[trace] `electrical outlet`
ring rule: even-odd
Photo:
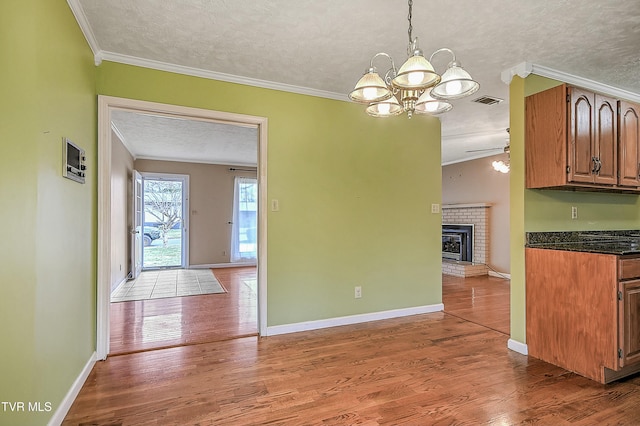
[[[571,209],[571,218],[573,219],[577,219],[578,217],[578,213],[577,208],[576,206],[572,206]]]
[[[362,296],[362,287],[360,286],[356,286],[355,288],[354,297],[357,298],[361,298]]]
[[[438,204],[431,204],[431,213],[434,214],[440,213],[440,205]]]

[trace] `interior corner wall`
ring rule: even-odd
[[[442,299],[440,229],[441,216],[430,212],[431,203],[441,203],[440,122],[436,117],[417,116],[410,120],[403,116],[380,120],[367,116],[359,104],[241,85],[103,61],[97,72],[98,94],[265,117],[268,119],[268,152],[260,154],[267,157],[267,200],[279,199],[280,210],[267,212],[267,327],[391,310],[440,304]],[[363,298],[354,299],[354,286],[362,286]]]
[[[510,202],[509,185],[509,174],[500,173],[495,171],[492,166],[492,162],[498,160],[507,161],[506,153],[443,166],[442,171],[442,204],[479,203],[490,203],[489,214],[489,252],[488,265],[493,271],[510,274],[510,254],[509,207]]]
[[[131,258],[130,249],[131,245],[132,213],[133,208],[131,204],[132,194],[133,158],[116,133],[112,131],[111,192],[111,292],[125,280],[131,270]]]
[[[230,264],[231,234],[231,223],[233,216],[234,178],[238,176],[247,177],[257,177],[257,172],[235,171],[229,171],[230,165],[223,165],[139,159],[134,162],[136,170],[143,172],[182,174],[189,175],[189,266],[193,267],[226,264]],[[251,167],[241,167],[246,170]]]
[[[0,1],[0,53],[3,65],[0,69],[0,113],[2,117],[2,153],[0,157],[0,220],[4,225],[0,253],[2,264],[0,271],[3,295],[0,299],[0,343],[2,350],[0,369],[0,400],[6,402],[25,402],[25,411],[0,410],[0,423],[15,425],[47,424],[92,356],[96,341],[96,271],[97,187],[96,178],[97,134],[96,77],[93,56],[67,3],[59,0]],[[86,151],[86,184],[81,184],[63,177],[63,136],[68,138]],[[39,402],[44,411],[27,411],[27,402]]]

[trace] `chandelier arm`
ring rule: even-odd
[[[391,63],[391,68],[385,73],[385,77],[384,79],[387,84],[390,85],[390,80],[394,78],[397,73],[397,69],[394,62],[393,58],[388,54],[384,52],[379,52],[374,55],[371,59],[370,64],[370,68],[373,69],[375,68],[373,64],[375,59],[381,56],[386,57]]]
[[[429,62],[432,63],[434,56],[439,53],[444,52],[449,52],[451,55],[453,59],[452,58],[452,62],[456,62],[456,57],[454,53],[451,49],[447,48],[441,48],[432,53],[429,59]]]

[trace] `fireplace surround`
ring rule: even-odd
[[[443,237],[445,227],[449,224],[462,224],[467,226],[473,225],[470,244],[472,246],[471,253],[466,260],[458,260],[451,255],[443,256],[442,263],[442,270],[443,274],[464,277],[483,275],[487,275],[489,271],[487,264],[489,261],[489,213],[491,204],[487,203],[475,203],[471,204],[442,204],[442,221]],[[455,243],[450,249],[456,248]]]

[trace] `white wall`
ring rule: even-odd
[[[442,204],[474,203],[491,203],[489,228],[490,238],[490,256],[488,264],[494,270],[504,273],[510,273],[510,249],[509,240],[510,236],[509,223],[509,174],[497,173],[490,164],[495,160],[507,160],[506,154],[498,155],[445,166],[442,169]]]
[[[111,239],[111,291],[125,279],[130,270],[130,250],[131,208],[130,203],[132,184],[133,158],[114,132],[112,132],[112,164],[111,187],[111,228],[112,232]]]

